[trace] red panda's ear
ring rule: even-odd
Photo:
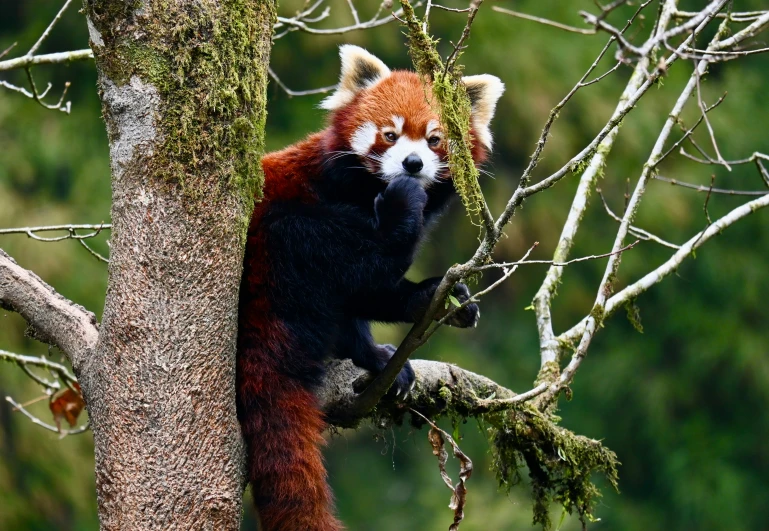
[[[492,75],[483,75],[467,76],[462,79],[472,106],[471,111],[472,123],[476,137],[489,151],[492,146],[492,137],[489,126],[494,114],[497,102],[505,90],[505,86],[500,79]]]
[[[336,91],[330,96],[321,102],[320,107],[329,110],[335,110],[340,108],[352,101],[356,94],[365,88],[372,86],[384,78],[390,75],[390,70],[382,61],[362,48],[352,45],[342,45],[339,50],[342,64],[340,82]]]

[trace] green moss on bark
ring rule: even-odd
[[[191,3],[168,0],[129,4],[108,0],[91,0],[86,3],[90,19],[104,42],[104,47],[96,47],[97,62],[104,76],[117,85],[126,84],[134,75],[155,87],[161,97],[160,114],[157,118],[158,139],[149,162],[151,175],[169,186],[178,187],[192,206],[199,200],[214,201],[234,192],[243,200],[247,219],[254,197],[260,195],[263,178],[259,162],[264,149],[264,127],[266,116],[266,93],[269,44],[263,34],[271,31],[275,18],[275,0],[228,0]],[[120,17],[125,21],[119,32],[107,30],[114,25],[114,17]]]

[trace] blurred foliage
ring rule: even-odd
[[[620,495],[605,487],[592,529],[633,531],[651,529],[745,530],[766,528],[769,467],[769,417],[761,413],[769,402],[769,368],[766,295],[769,291],[767,215],[760,211],[709,243],[672,276],[637,300],[645,333],[640,334],[619,314],[604,324],[576,378],[572,402],[562,401],[563,424],[578,433],[600,439],[620,457]],[[0,89],[0,227],[108,221],[110,198],[108,150],[98,100],[92,63],[35,69],[38,85],[53,82],[52,94],[71,80],[72,115],[48,111],[17,94]],[[467,74],[493,73],[508,85],[494,121],[495,151],[482,185],[494,214],[502,211],[550,110],[581,76],[605,41],[605,36],[580,36],[498,14],[483,6],[462,61]],[[326,457],[341,516],[351,530],[441,530],[450,524],[449,492],[443,485],[424,430],[364,428],[331,436]],[[0,530],[97,529],[91,435],[63,439],[34,426],[4,402],[0,403]],[[544,275],[544,267],[524,267],[483,302],[483,318],[476,330],[445,329],[417,353],[421,357],[457,363],[521,392],[530,388],[540,362],[533,312],[525,311]],[[766,148],[768,64],[763,56],[713,66],[702,90],[709,103],[728,90],[726,100],[711,116],[725,158],[738,158]],[[287,85],[298,90],[333,84],[338,74],[337,45],[346,41],[365,46],[392,67],[409,67],[401,28],[394,25],[327,38],[294,33],[275,43],[271,65]],[[672,68],[662,87],[651,91],[624,122],[601,185],[614,210],[621,210],[628,179],[633,184],[663,122],[691,69],[691,62],[680,62]],[[532,519],[530,493],[524,485],[505,495],[496,488],[484,427],[472,419],[453,428],[462,434],[461,447],[475,462],[462,530],[529,529]],[[0,246],[69,298],[100,314],[106,285],[106,268],[72,241],[44,244],[19,236],[3,236]],[[600,83],[581,91],[560,115],[537,173],[541,177],[558,168],[591,138],[609,116],[630,72],[624,67]],[[516,260],[537,240],[536,258],[550,258],[577,182],[573,178],[528,201],[514,219],[496,253],[498,260]],[[638,225],[680,243],[706,224],[702,194],[654,181],[642,203]],[[433,232],[410,276],[435,275],[474,252],[477,232],[456,203]],[[269,90],[268,149],[278,149],[324,126],[324,113],[316,107],[321,97],[290,98],[272,83]],[[553,308],[556,332],[568,328],[590,310],[605,261],[593,261],[568,267]],[[18,41],[17,53],[25,52],[61,6],[58,0],[0,3],[0,51]],[[717,186],[759,190],[762,184],[753,167],[736,167],[732,173],[673,156],[661,169],[662,175],[706,185],[714,172]],[[607,252],[617,229],[594,196],[574,248],[574,256]],[[84,18],[71,8],[40,51],[44,53],[88,46]],[[590,0],[546,3],[522,0],[498,5],[579,25],[578,9],[596,9]],[[623,257],[618,284],[631,282],[668,257],[671,251],[645,242]],[[45,354],[47,347],[23,337],[24,322],[14,314],[0,313],[0,347],[25,354]],[[40,395],[37,387],[14,366],[0,366],[0,393],[24,401]],[[446,54],[464,26],[464,16],[435,10],[431,29],[442,38],[441,51]],[[333,0],[328,27],[352,23],[344,0]],[[714,195],[709,204],[712,217],[739,205],[741,198]],[[384,326],[377,332],[382,341],[396,342],[404,329]],[[766,8],[759,0],[735,1],[738,10]],[[379,2],[357,2],[364,19]],[[301,2],[284,1],[280,12],[291,13]],[[579,522],[568,516],[561,529],[579,529]],[[14,72],[2,78],[23,84],[22,72]],[[617,11],[610,20],[622,23],[630,11]],[[43,417],[47,413],[45,401],[30,407]],[[696,101],[691,101],[686,123],[696,115]],[[710,146],[703,129],[696,136],[702,146]],[[255,527],[249,507],[244,528]],[[558,524],[562,513],[554,506],[551,518]],[[638,37],[652,30],[647,17]],[[603,72],[613,65],[609,56],[598,69]],[[491,272],[481,279],[482,286],[497,277]],[[107,252],[103,237],[93,245]],[[692,10],[699,4],[692,0],[681,4]]]

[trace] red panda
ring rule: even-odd
[[[413,322],[423,316],[441,277],[414,282],[404,278],[417,250],[424,229],[455,193],[446,162],[448,148],[429,92],[414,72],[390,71],[383,62],[359,47],[341,46],[342,69],[339,88],[320,105],[331,112],[329,127],[298,143],[264,157],[264,198],[257,204],[248,231],[240,298],[237,374],[238,413],[247,447],[247,472],[263,531],[336,531],[343,528],[336,518],[320,450],[325,420],[312,391],[322,382],[324,362],[331,357],[348,358],[368,371],[380,372],[394,351],[394,347],[373,342],[369,321]],[[483,162],[491,145],[489,124],[504,87],[497,77],[485,75],[463,78],[472,104],[473,155],[477,164]],[[390,391],[394,396],[404,397],[414,385],[414,371],[406,364]],[[476,325],[479,307],[472,303],[452,317],[450,325],[464,327]],[[463,302],[470,296],[467,286],[458,283],[453,294]]]

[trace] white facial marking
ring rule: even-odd
[[[405,118],[395,115],[391,117],[395,128],[395,133],[400,136],[402,134],[404,123],[405,125]]]
[[[370,149],[376,141],[378,130],[376,126],[373,122],[367,122],[355,130],[350,140],[350,143],[352,150],[361,156],[367,155]]]
[[[382,156],[381,169],[384,180],[389,181],[399,176],[408,175],[403,166],[403,162],[410,154],[415,153],[422,161],[423,167],[414,177],[419,179],[423,187],[428,187],[431,183],[436,181],[438,173],[442,166],[439,157],[428,146],[426,139],[413,140],[405,136],[401,136]]]
[[[428,136],[432,133],[439,129],[440,125],[440,123],[436,120],[430,120],[427,125],[426,132]]]

